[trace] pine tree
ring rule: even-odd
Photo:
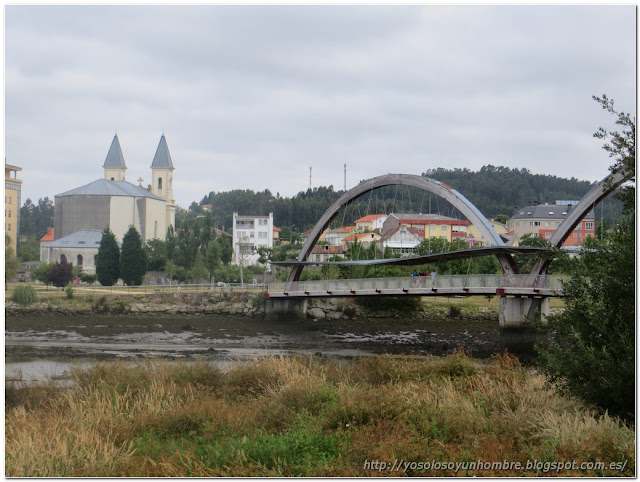
[[[116,283],[120,276],[120,251],[115,236],[107,226],[104,231],[96,259],[96,272],[97,278],[101,285],[106,286],[111,286]]]
[[[127,232],[123,237],[122,248],[120,259],[120,275],[126,285],[131,286],[141,285],[144,276],[146,272],[147,264],[146,254],[143,248],[141,237],[134,226],[130,226]]]

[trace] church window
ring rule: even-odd
[[[82,266],[83,264],[83,256],[79,254],[78,256],[77,254],[77,264],[78,266]]]
[[[60,263],[66,263],[67,261],[67,259],[65,255],[63,253],[60,257]]]
[[[158,190],[161,190],[162,188],[162,178],[158,178]]]

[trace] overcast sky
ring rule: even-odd
[[[595,181],[607,176],[610,160],[593,133],[601,126],[612,126],[615,119],[590,98],[605,93],[615,100],[618,109],[636,114],[636,5],[618,6],[232,6],[15,6],[5,6],[5,154],[8,163],[22,166],[23,201],[61,193],[103,177],[102,165],[116,131],[127,163],[127,181],[150,183],[150,165],[163,131],[174,162],[175,198],[182,208],[211,192],[238,189],[267,190],[289,197],[308,188],[311,166],[313,187],[332,185],[342,190],[347,163],[347,189],[364,179],[387,173],[420,174],[433,167],[478,169],[487,164],[526,168],[532,172]]]

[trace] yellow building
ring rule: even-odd
[[[471,224],[468,228],[468,238],[471,245],[476,246],[486,246],[486,241],[481,234],[479,229],[475,225]],[[493,219],[488,221],[500,237],[507,237],[508,231],[506,225],[496,222]]]
[[[21,190],[22,180],[17,179],[17,172],[22,170],[22,168],[7,164],[5,158],[5,233],[9,234],[14,251],[18,255],[17,249],[19,236],[19,219],[21,200]]]

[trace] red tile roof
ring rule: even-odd
[[[372,215],[368,215],[356,220],[355,222],[357,223],[360,222],[368,222],[373,221],[381,217],[385,216],[385,214],[374,214]]]
[[[349,227],[345,227],[338,229],[338,231],[339,233],[350,232],[358,230],[356,226],[347,226]]]
[[[312,249],[311,254],[327,254],[334,255],[343,254],[344,250],[342,246],[324,245],[317,245]]]

